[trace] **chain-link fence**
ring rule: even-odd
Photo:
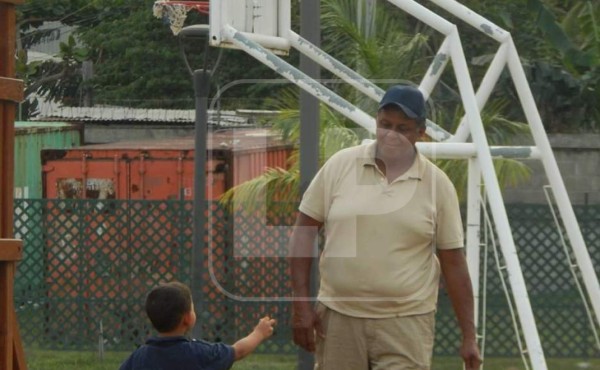
[[[16,279],[15,300],[23,340],[28,345],[54,349],[91,349],[101,345],[106,349],[130,350],[141,344],[152,331],[143,311],[143,301],[148,290],[159,282],[176,279],[189,284],[192,273],[192,240],[193,218],[192,203],[187,201],[53,200],[15,200],[15,235],[24,240],[24,259],[19,265]],[[290,229],[295,216],[289,204],[271,206],[266,216],[231,214],[216,202],[208,204],[208,216],[204,239],[203,305],[199,310],[198,322],[206,339],[231,342],[249,332],[263,314],[273,315],[279,322],[275,337],[260,347],[262,351],[273,353],[291,353],[296,350],[291,341],[289,303],[283,298],[291,296],[285,256]],[[510,205],[507,209],[538,328],[546,355],[554,357],[600,357],[590,325],[548,206]],[[487,285],[480,310],[484,314],[485,350],[487,356],[518,356],[519,350],[507,300],[498,267],[503,261],[500,252],[494,253],[493,234],[482,245],[481,285]],[[459,344],[459,334],[449,302],[442,288],[440,295],[435,352],[439,355],[455,355]],[[600,206],[576,208],[578,218],[598,275],[600,263]]]

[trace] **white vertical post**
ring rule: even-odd
[[[600,325],[600,286],[576,218],[572,207],[553,152],[546,134],[532,94],[526,79],[525,73],[519,59],[515,46],[511,38],[508,59],[508,66],[530,127],[533,138],[541,154],[541,159],[561,216],[585,285],[596,317],[596,322]]]
[[[480,270],[481,220],[481,171],[477,158],[470,158],[468,162],[467,207],[466,244],[466,251],[467,263],[473,289],[474,299],[474,321],[477,328],[479,325],[479,305],[480,291],[479,286],[480,274]]]
[[[435,86],[438,82],[450,59],[449,52],[449,43],[447,37],[440,47],[421,82],[420,81],[419,90],[423,93],[425,100],[428,100]],[[458,140],[451,140],[454,136],[430,120],[426,120],[426,134],[436,141],[452,141],[456,142]]]
[[[221,11],[222,11],[221,7],[223,6],[222,2],[213,2],[212,6],[210,6],[209,17],[209,24],[210,26],[209,31],[210,41],[211,45],[219,45],[221,41],[221,32],[222,22],[221,18],[222,16]]]
[[[278,16],[278,30],[279,36],[287,39],[289,33],[291,29],[291,5],[290,0],[278,0],[279,11]]]
[[[458,32],[455,27],[451,40],[451,49],[452,63],[465,110],[473,141],[476,145],[477,153],[494,221],[496,226],[501,247],[507,266],[508,275],[528,350],[532,365],[534,370],[546,370],[547,367],[526,288],[519,261],[502,196],[495,172],[489,147],[481,119],[467,65]]]

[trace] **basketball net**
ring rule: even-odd
[[[189,11],[195,10],[203,14],[209,14],[209,1],[167,1],[161,0],[155,2],[153,6],[153,15],[161,19],[169,25],[174,35],[177,35],[183,27]]]

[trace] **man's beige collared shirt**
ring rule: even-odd
[[[423,156],[417,153],[414,164],[403,174],[390,183],[375,164],[376,141],[342,150],[331,157],[314,178],[304,195],[299,208],[301,212],[324,223],[326,240],[319,264],[321,282],[318,298],[323,304],[340,313],[355,317],[378,318],[426,313],[436,309],[440,267],[434,250],[463,248],[463,231],[456,191],[446,174]]]

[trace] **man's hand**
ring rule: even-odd
[[[482,363],[482,361],[477,343],[472,340],[463,340],[460,350],[460,354],[463,359],[465,366],[465,370],[479,370]]]
[[[292,317],[293,337],[294,343],[309,352],[315,352],[315,334],[323,338],[324,336],[320,318],[318,316],[315,311],[308,302],[295,302]]]
[[[448,294],[455,312],[463,337],[460,354],[465,364],[466,370],[478,370],[482,362],[476,340],[476,331],[474,321],[474,302],[471,283],[467,266],[466,259],[461,249],[451,249],[449,250],[439,250],[438,255]]]
[[[310,295],[311,266],[315,258],[313,249],[319,229],[322,227],[323,223],[314,219],[299,211],[293,232],[290,238],[290,254],[289,258],[293,295],[299,299],[293,302],[292,323],[294,343],[309,352],[315,352],[315,331],[322,336],[322,330],[320,320],[312,306],[312,302],[308,298]]]

